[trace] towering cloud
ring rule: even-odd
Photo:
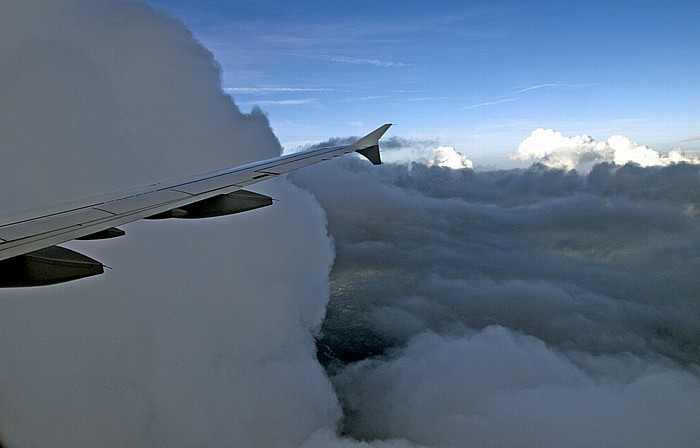
[[[262,113],[241,114],[220,88],[220,68],[209,52],[199,44],[182,24],[141,4],[86,4],[82,2],[4,2],[0,7],[0,86],[3,160],[0,186],[4,192],[2,207],[6,209],[14,203],[27,207],[143,184],[204,171],[278,153],[279,145]]]
[[[436,166],[445,167],[453,169],[462,169],[464,168],[473,169],[474,165],[472,161],[452,147],[447,147],[441,146],[432,150],[432,157],[428,159],[427,166]]]
[[[197,222],[140,222],[126,226],[127,235],[114,242],[74,242],[72,246],[114,268],[98,278],[46,288],[0,291],[0,439],[5,447],[54,446],[286,446],[300,444],[319,428],[331,428],[342,414],[330,384],[315,357],[313,335],[320,325],[328,295],[327,277],[333,257],[322,211],[308,194],[281,181],[260,187],[279,199],[274,207],[229,218]],[[280,147],[261,111],[243,115],[220,88],[220,66],[181,23],[143,4],[108,2],[0,2],[0,209],[5,212],[80,198],[211,170],[279,154]]]

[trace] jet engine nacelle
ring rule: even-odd
[[[183,206],[146,218],[147,219],[165,219],[170,218],[195,219],[229,215],[272,205],[272,198],[264,195],[244,190],[239,190],[231,193],[215,196],[207,199]]]

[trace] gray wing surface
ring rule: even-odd
[[[172,182],[158,184],[124,193],[85,200],[47,209],[40,209],[27,213],[0,216],[0,261],[5,260],[78,238],[89,238],[116,226],[149,217],[160,217],[171,212],[171,217],[178,217],[177,212],[192,204],[209,204],[206,200],[235,192],[248,186],[291,171],[353,152],[358,152],[375,164],[381,164],[378,146],[378,141],[391,125],[385,124],[366,136],[349,145],[320,148],[281,156]]]

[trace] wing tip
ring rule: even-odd
[[[392,125],[392,123],[388,123],[381,126],[353,143],[356,152],[362,155],[369,160],[372,164],[377,165],[382,164],[379,148],[379,140]]]

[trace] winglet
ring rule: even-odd
[[[377,165],[381,164],[381,161],[378,143],[379,140],[389,128],[392,124],[385,124],[353,143],[352,146],[356,148],[355,151],[362,155],[372,162],[372,164]]]

